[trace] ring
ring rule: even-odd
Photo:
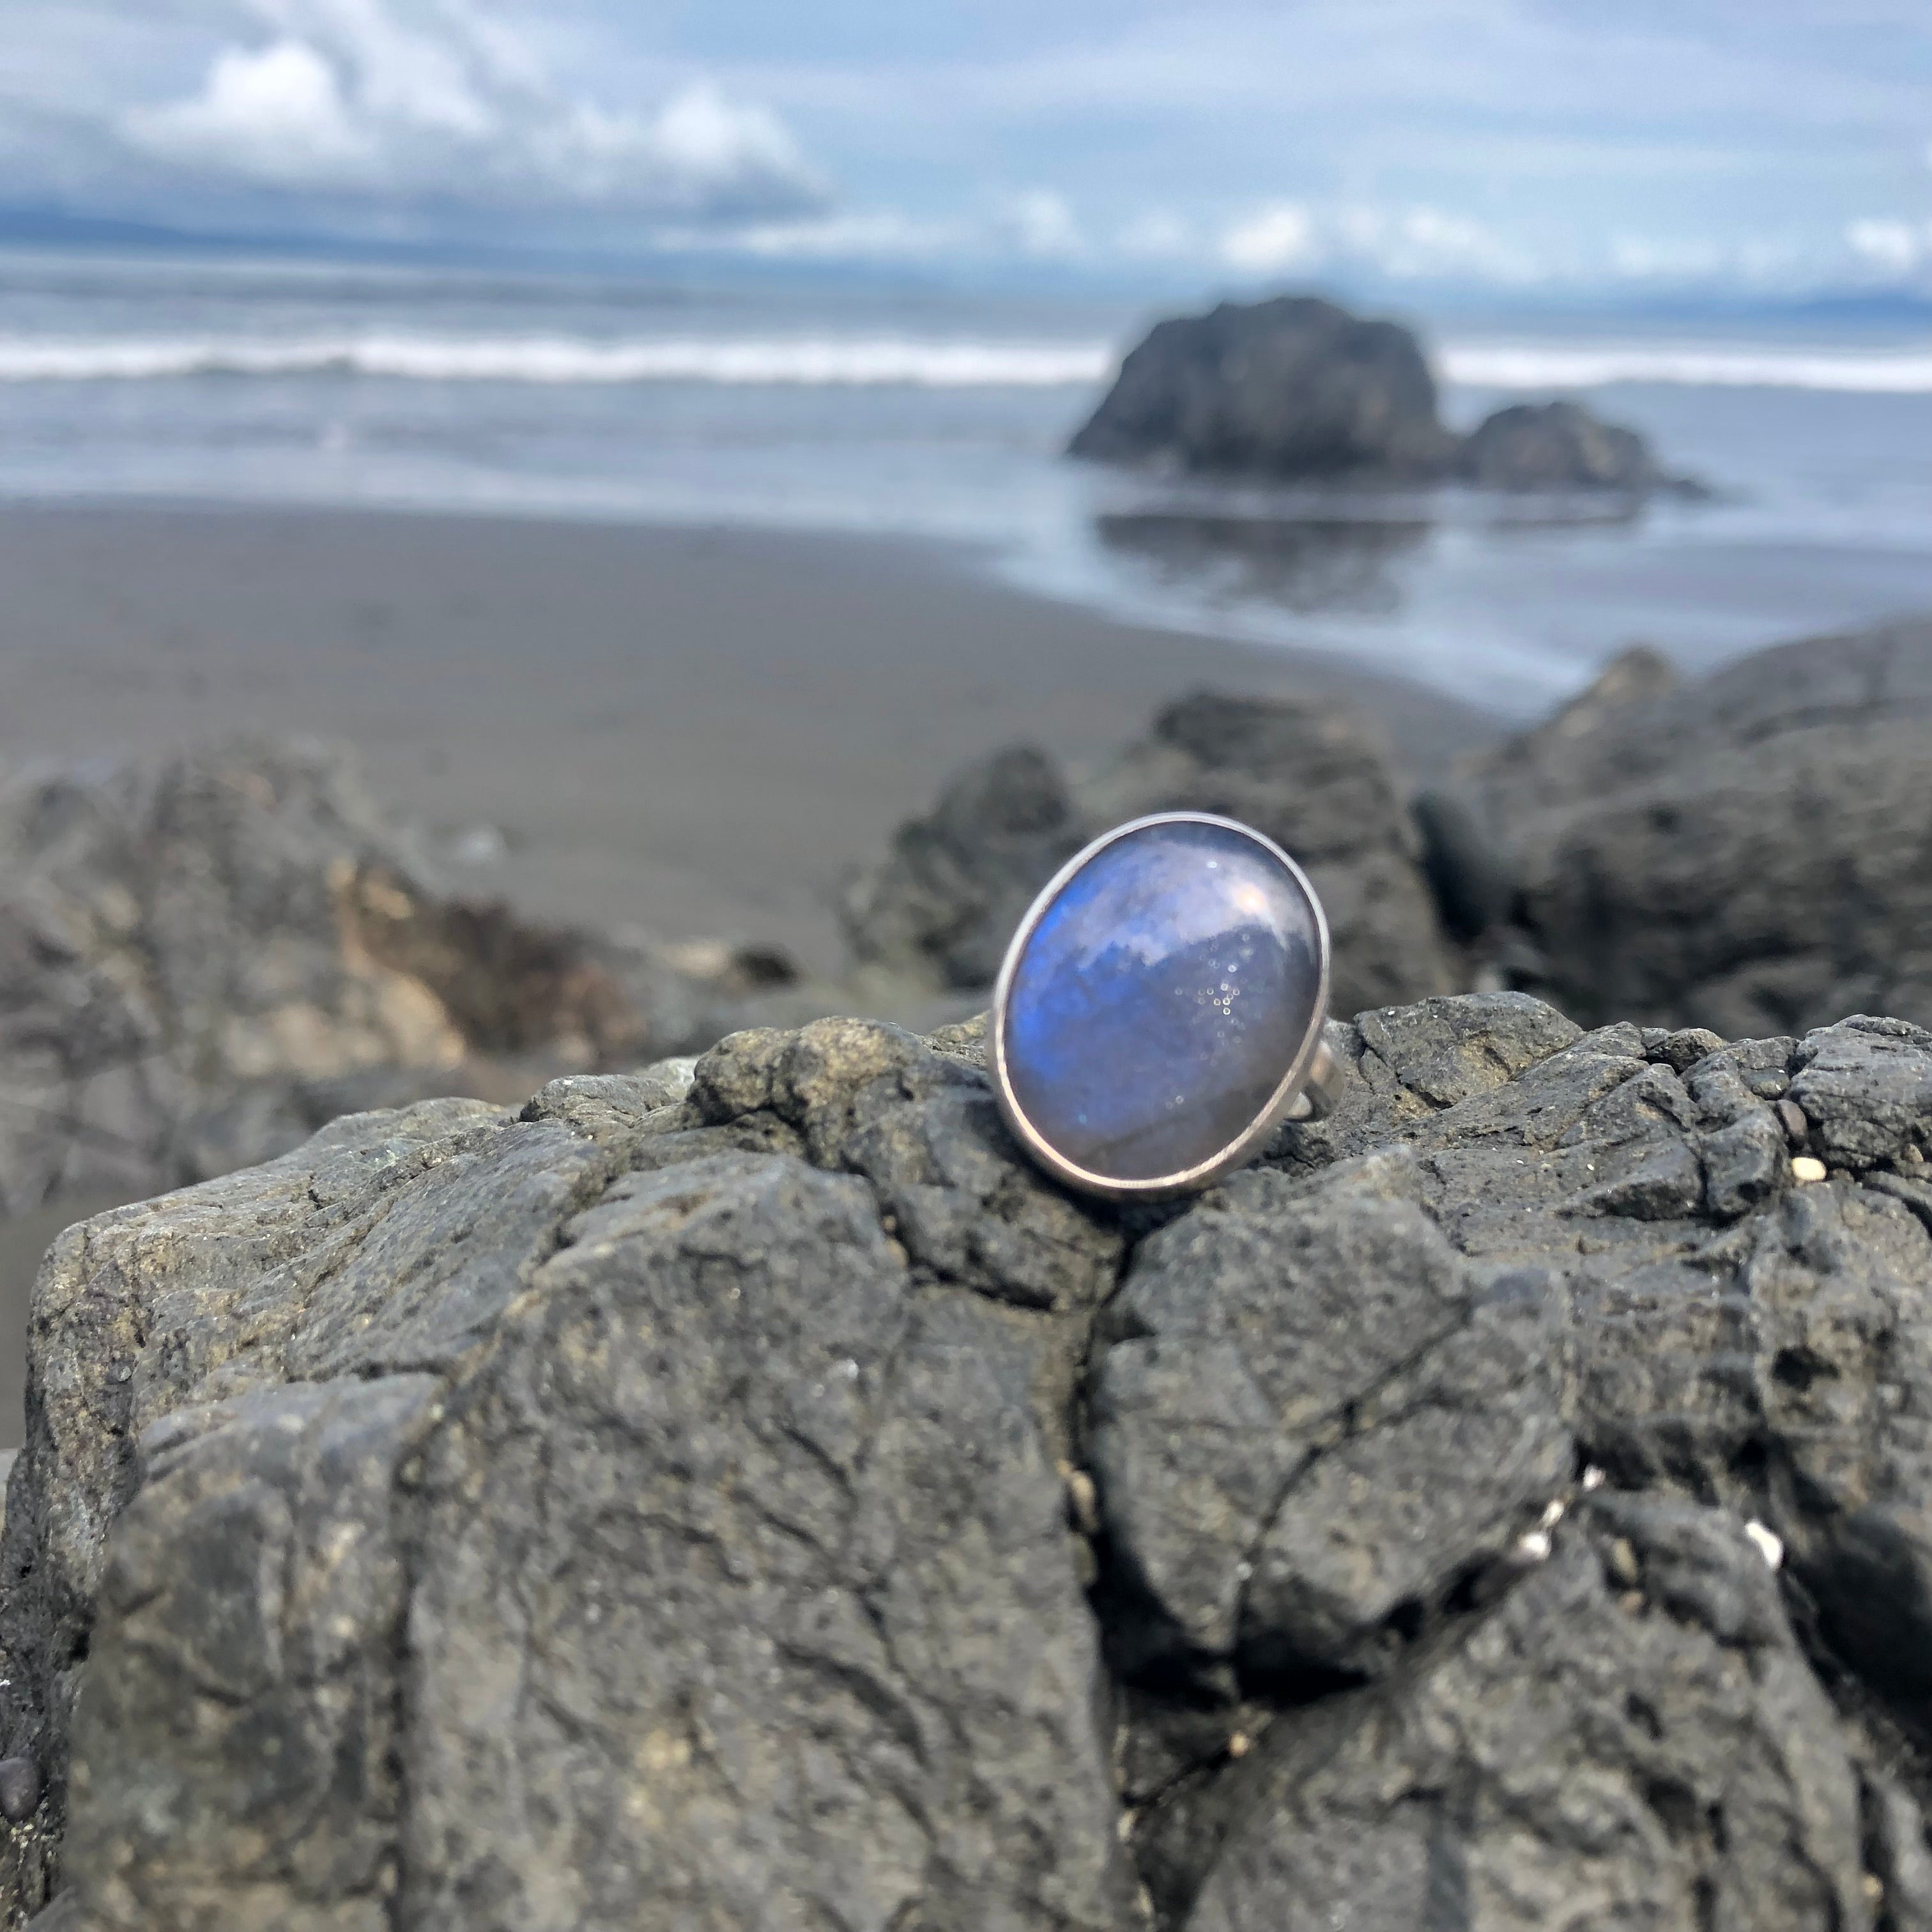
[[[1343,1075],[1323,1042],[1330,980],[1330,938],[1320,901],[1302,869],[1270,839],[1237,821],[1203,813],[1175,811],[1140,818],[1108,832],[1067,862],[1035,900],[1010,942],[994,992],[989,1058],[998,1100],[1009,1127],[1034,1161],[1071,1188],[1113,1200],[1168,1198],[1204,1187],[1252,1156],[1282,1121],[1325,1114],[1339,1100]]]

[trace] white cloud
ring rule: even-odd
[[[156,108],[131,110],[123,122],[128,136],[136,146],[159,158],[190,166],[232,172],[256,181],[307,184],[368,179],[380,156],[379,146],[356,121],[342,94],[334,68],[305,42],[284,40],[254,52],[230,47],[217,55],[199,95]]]
[[[1270,204],[1233,225],[1222,238],[1220,251],[1223,260],[1230,266],[1246,272],[1264,273],[1312,266],[1322,254],[1312,215],[1300,204],[1282,202]]]
[[[1035,189],[1013,197],[1006,212],[1014,241],[1022,254],[1035,260],[1066,260],[1077,259],[1087,253],[1086,242],[1069,202],[1061,194],[1048,189]]]
[[[1932,258],[1932,222],[1922,226],[1896,218],[1865,218],[1852,221],[1846,229],[1846,239],[1853,254],[1868,266],[1886,274],[1903,276]]]
[[[661,228],[654,238],[663,245],[676,248],[722,248],[768,259],[844,262],[931,259],[956,251],[970,240],[970,232],[956,221],[922,222],[896,210],[849,211],[806,220],[756,224],[721,231],[716,228]]]
[[[830,199],[827,185],[776,114],[701,80],[685,85],[653,116],[608,108],[556,86],[530,47],[506,26],[458,0],[411,10],[411,0],[257,0],[278,34],[262,46],[225,45],[213,55],[199,90],[182,99],[128,108],[116,123],[119,140],[137,155],[215,183],[476,206],[560,206],[647,212],[691,220],[764,220],[817,211]]]
[[[1219,256],[1226,265],[1246,274],[1276,274],[1333,267],[1366,268],[1391,279],[1469,278],[1501,283],[1538,280],[1542,271],[1528,256],[1503,243],[1484,226],[1468,218],[1425,206],[1393,210],[1355,205],[1320,210],[1297,202],[1274,202],[1263,206],[1226,228],[1219,241]]]

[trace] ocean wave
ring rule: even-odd
[[[482,382],[567,385],[682,382],[745,385],[892,386],[944,388],[1057,386],[1093,383],[1111,373],[1114,353],[1102,344],[921,340],[888,338],[747,340],[667,339],[610,340],[554,337],[441,337],[370,334],[338,338],[81,338],[0,337],[0,382],[130,381],[217,375],[267,376],[337,374],[435,382]]]
[[[1618,383],[1655,383],[1697,386],[1785,388],[1874,394],[1932,393],[1932,352],[1870,351],[1863,352],[1736,346],[1682,347],[1636,344],[1577,346],[1464,344],[1445,345],[1436,356],[1438,372],[1449,381],[1478,387],[1540,391],[1597,388]]]
[[[1105,343],[924,340],[886,336],[730,339],[369,333],[332,336],[75,337],[0,335],[0,382],[134,381],[217,376],[268,377],[328,374],[430,382],[558,385],[683,383],[790,386],[1055,387],[1096,385],[1118,367],[1118,353]],[[1534,392],[1594,388],[1620,383],[1769,387],[1879,394],[1932,393],[1932,350],[1856,352],[1739,346],[1463,343],[1441,346],[1434,360],[1444,380],[1472,386]]]

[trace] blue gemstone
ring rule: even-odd
[[[1301,881],[1266,845],[1233,826],[1183,820],[1143,826],[1102,847],[1061,886],[1029,934],[1013,968],[1001,1017],[1001,1042],[1010,1093],[1026,1123],[1064,1161],[1106,1180],[1148,1183],[1198,1168],[1228,1149],[1267,1108],[1304,1045],[1322,999],[1322,951],[1318,913]]]

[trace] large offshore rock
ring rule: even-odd
[[[1522,993],[1382,1008],[1330,1030],[1346,1090],[1328,1120],[1284,1129],[1263,1162],[1191,1203],[1122,1213],[1070,1199],[1023,1163],[998,1123],[972,1025],[921,1039],[867,1022],[740,1034],[690,1066],[556,1081],[519,1112],[456,1100],[341,1120],[281,1160],[70,1230],[36,1288],[27,1443],[10,1479],[0,1568],[0,1901],[68,1932],[187,1928],[1084,1928],[1526,1932],[1556,1922],[1874,1932],[1932,1926],[1924,1800],[1932,1784],[1932,1033],[1876,1018],[1756,1041],[1618,1024],[1587,1032]]]
[[[707,1010],[737,988],[701,986],[640,950],[525,921],[503,904],[455,898],[440,890],[366,794],[346,754],[320,745],[242,742],[159,764],[22,777],[0,794],[0,1214],[19,1213],[62,1192],[148,1192],[268,1157],[356,1105],[396,1104],[475,1082],[478,1060],[508,1055],[585,1066],[629,1061],[706,1040]]]
[[[1514,874],[1517,917],[1539,958],[1531,982],[1584,1022],[1622,1018],[1739,1034],[1800,1030],[1862,1010],[1932,1024],[1932,626],[1921,620],[1791,644],[1738,661],[1696,684],[1670,688],[1662,665],[1648,654],[1612,666],[1601,684],[1526,736],[1473,761],[1464,776],[1467,796]]]
[[[1206,315],[1160,321],[1125,358],[1113,387],[1070,445],[1072,455],[1116,462],[1159,463],[1188,470],[1340,482],[1427,480],[1447,469],[1455,442],[1439,422],[1434,380],[1415,336],[1395,322],[1361,318],[1318,297],[1282,297],[1250,304],[1223,303]]]
[[[992,984],[1006,944],[1030,901],[1064,861],[1100,832],[1148,812],[1193,808],[1236,818],[1276,840],[1306,868],[1324,903],[1334,946],[1334,1010],[1345,1012],[1450,989],[1460,976],[1420,866],[1418,841],[1385,753],[1371,732],[1346,709],[1325,704],[1199,692],[1170,705],[1154,718],[1146,736],[1098,773],[1076,782],[1029,748],[1005,750],[955,777],[928,815],[901,826],[885,859],[853,884],[845,903],[846,928],[859,958],[938,987],[982,988]]]

